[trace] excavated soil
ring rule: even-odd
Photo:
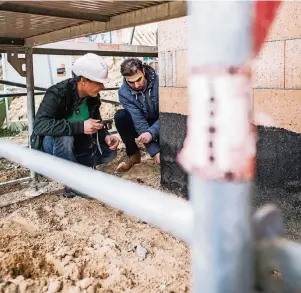
[[[20,184],[0,189],[0,293],[28,292],[69,293],[83,292],[90,293],[94,292],[109,293],[125,292],[142,293],[162,292],[171,293],[190,292],[190,267],[189,250],[185,243],[162,232],[158,229],[95,200],[79,198],[67,199],[62,197],[62,186],[45,178],[39,180],[47,184],[48,192],[34,198],[28,185]],[[119,176],[125,179],[160,189],[160,168],[144,153],[142,162],[127,173]],[[0,163],[0,181],[5,181],[27,176],[29,171],[24,168],[1,158]],[[112,163],[102,168],[103,171],[113,174],[117,165],[125,156],[122,144],[117,159]],[[26,132],[13,139],[20,143],[26,141]]]

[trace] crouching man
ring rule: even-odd
[[[119,100],[124,109],[117,111],[114,118],[116,127],[126,147],[127,160],[119,164],[117,168],[117,172],[125,172],[131,169],[133,165],[140,163],[141,157],[139,149],[136,142],[140,142],[144,144],[149,155],[154,159],[157,164],[160,164],[159,128],[159,115],[158,90],[159,84],[158,77],[154,69],[149,66],[143,64],[139,59],[133,58],[128,58],[121,65],[121,73],[124,78],[123,83],[119,91]]]
[[[118,138],[110,135],[101,122],[101,116],[99,110],[101,102],[99,92],[104,89],[104,84],[108,79],[108,66],[100,56],[89,53],[76,60],[72,69],[73,77],[57,84],[48,89],[41,103],[36,115],[31,142],[33,148],[42,150],[49,154],[90,167],[95,168],[96,165],[105,164],[113,160],[116,156],[116,152],[119,142]],[[82,194],[65,186],[64,197],[84,196]]]

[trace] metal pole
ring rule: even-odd
[[[9,128],[9,106],[8,99],[7,97],[3,98],[5,99],[5,108],[6,122],[6,127]]]
[[[27,92],[17,93],[1,93],[0,91],[0,98],[9,97],[18,97],[27,96]],[[115,105],[119,104],[118,102],[106,99],[101,99],[101,101],[105,102],[110,103],[117,104]],[[114,91],[120,89],[116,87],[117,88],[105,88],[101,91]],[[43,95],[46,93],[44,92],[35,92],[34,95]]]
[[[193,279],[193,293],[250,293],[252,289],[252,264],[250,210],[250,183],[246,181],[229,183],[195,173],[191,174],[189,191],[195,213],[195,218],[192,245]],[[188,1],[191,16],[190,23],[189,58],[191,72],[196,68],[206,75],[207,68],[220,69],[229,68],[233,66],[242,66],[251,55],[251,34],[252,6],[251,1],[230,1],[222,2]],[[190,109],[196,108],[204,93],[195,92],[190,84],[190,101]],[[193,125],[190,119],[192,132],[194,127],[200,133],[207,130],[203,119],[199,125]],[[202,108],[198,116],[203,116]],[[221,118],[216,111],[216,119]],[[210,83],[204,85],[210,89]],[[198,99],[192,99],[195,94]]]
[[[192,231],[192,221],[193,217],[191,205],[188,201],[167,194],[155,189],[137,184],[78,164],[38,151],[29,149],[5,139],[0,140],[0,156],[8,159],[33,170],[49,178],[73,188],[115,208],[120,209],[129,214],[154,225],[158,226],[163,230],[183,239],[189,243]]]
[[[50,58],[50,55],[47,55],[48,67],[49,67],[50,77],[50,81],[52,86],[54,83],[53,77],[52,72],[53,74],[52,69]]]
[[[2,78],[5,79],[6,77],[6,58],[7,54],[3,54],[5,53],[1,54],[2,73]],[[8,129],[9,126],[9,115],[8,110],[9,112],[9,107],[7,97],[5,100],[5,107],[6,119],[6,123]],[[3,86],[4,90],[5,92],[6,90],[6,85]]]
[[[27,96],[27,92],[19,93],[6,93],[0,92],[0,98],[11,97],[18,97]],[[44,92],[36,92],[34,93],[35,97],[37,95],[43,95],[46,93]]]
[[[130,44],[132,45],[134,37],[136,27],[133,27],[132,32],[131,30]]]
[[[27,85],[26,84],[14,82],[1,79],[0,80],[0,84],[2,84],[12,86],[23,88],[27,88]],[[46,91],[47,89],[47,88],[35,86],[34,88],[35,90]]]
[[[27,48],[25,49],[26,69],[26,75],[27,97],[27,105],[28,127],[28,143],[29,147],[31,147],[30,138],[33,131],[33,126],[35,115],[35,108],[34,87],[34,82],[33,63],[33,59],[32,48]],[[30,177],[35,181],[36,179],[36,174],[31,169],[30,173]]]

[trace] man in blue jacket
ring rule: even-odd
[[[154,69],[147,65],[143,65],[139,59],[135,58],[128,58],[121,65],[121,73],[124,78],[123,83],[119,91],[119,100],[124,109],[117,111],[114,118],[116,127],[126,147],[127,160],[119,164],[117,168],[117,172],[125,172],[132,168],[133,165],[140,163],[141,159],[141,154],[136,142],[140,142],[144,144],[149,155],[154,159],[157,164],[160,164],[159,127],[159,82],[158,77]]]

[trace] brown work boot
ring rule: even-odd
[[[126,172],[130,170],[134,165],[140,163],[141,161],[141,154],[139,149],[134,155],[127,157],[126,161],[125,162],[121,162],[118,166],[116,170],[118,172]]]

